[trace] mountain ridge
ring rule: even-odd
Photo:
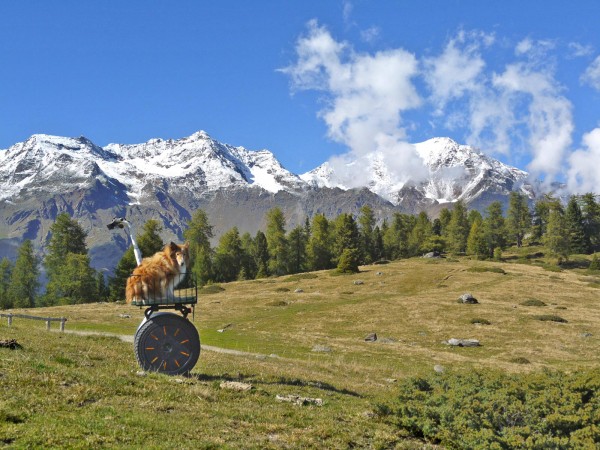
[[[144,143],[127,145],[113,143],[101,148],[85,137],[74,138],[37,134],[0,152],[0,255],[14,256],[22,239],[31,239],[42,255],[49,237],[49,228],[59,213],[66,212],[78,220],[86,230],[93,267],[111,270],[128,245],[123,236],[107,232],[105,225],[115,216],[126,216],[138,228],[150,217],[163,223],[165,239],[180,240],[193,211],[202,207],[206,212],[217,236],[234,226],[251,233],[264,228],[264,213],[276,206],[284,211],[289,229],[318,213],[333,217],[343,212],[358,214],[362,205],[369,204],[380,221],[394,212],[416,213],[423,210],[433,213],[459,199],[480,210],[496,198],[505,201],[511,190],[520,190],[532,198],[536,195],[534,186],[528,182],[527,173],[487,157],[469,146],[462,146],[448,138],[435,138],[413,146],[424,162],[422,179],[398,179],[385,158],[373,153],[360,160],[347,159],[351,169],[355,165],[367,181],[364,185],[344,185],[339,174],[327,162],[307,174],[296,175],[284,168],[272,152],[263,149],[255,151],[218,142],[202,130],[190,136],[175,140],[151,139]],[[393,164],[403,164],[400,159]]]

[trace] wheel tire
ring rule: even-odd
[[[135,335],[134,342],[135,356],[141,368],[146,371],[155,371],[166,374],[173,375],[187,374],[192,370],[199,358],[201,347],[198,331],[190,321],[176,314],[170,313],[156,313],[141,323]]]

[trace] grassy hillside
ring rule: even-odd
[[[190,378],[139,373],[131,345],[114,337],[77,335],[45,331],[44,323],[15,319],[10,329],[3,318],[0,324],[0,339],[16,339],[23,348],[18,350],[0,349],[0,443],[18,447],[30,446],[184,448],[228,447],[235,448],[321,448],[374,447],[423,448],[423,443],[382,414],[398,398],[400,385],[409,378],[435,375],[446,376],[480,370],[503,374],[541,373],[545,370],[569,372],[597,369],[600,338],[600,277],[578,269],[555,272],[535,264],[514,264],[445,259],[439,260],[414,259],[361,268],[359,275],[337,275],[328,271],[269,279],[225,284],[203,290],[194,317],[203,344],[252,353],[248,356],[204,351]],[[142,318],[142,310],[117,303],[34,309],[34,314],[68,318],[67,330],[94,331],[133,335]],[[276,399],[288,395],[323,399],[324,405],[298,405]],[[480,340],[480,347],[455,347],[444,344],[450,338]],[[253,385],[249,392],[221,388],[223,381],[238,381]],[[480,304],[458,304],[459,295],[470,292]],[[366,335],[377,333],[377,342],[365,342]]]

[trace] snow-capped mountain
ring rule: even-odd
[[[386,161],[391,157],[380,152],[375,152],[345,161],[341,169],[327,162],[307,173],[300,175],[301,180],[318,187],[336,187],[347,190],[358,180],[370,190],[397,206],[416,201],[422,208],[428,205],[451,203],[461,199],[469,205],[482,197],[499,196],[506,196],[513,190],[521,191],[532,199],[536,194],[526,172],[506,165],[469,146],[459,144],[448,138],[435,138],[412,145],[412,150],[422,161],[424,170],[418,170],[413,174],[406,175],[408,171],[403,171],[401,176],[397,176]]]
[[[222,144],[212,139],[204,132],[199,132],[189,137],[177,140],[153,139],[143,144],[129,145],[113,144],[100,148],[84,137],[68,138],[38,134],[0,154],[0,199],[9,199],[25,189],[32,193],[40,190],[47,191],[64,192],[64,188],[84,187],[94,179],[125,186],[131,203],[139,203],[145,193],[152,195],[154,187],[170,183],[173,190],[187,190],[191,192],[214,191],[222,188],[257,187],[273,193],[283,190],[295,190],[304,184],[299,177],[284,169],[271,152],[266,150],[254,151]]]
[[[195,210],[201,208],[206,212],[216,237],[235,226],[242,232],[264,229],[265,212],[277,206],[284,212],[289,230],[319,212],[333,218],[343,212],[358,213],[362,205],[369,204],[379,219],[390,216],[394,211],[413,212],[424,210],[435,213],[435,209],[461,198],[471,207],[482,209],[493,200],[504,199],[511,190],[519,189],[533,197],[533,188],[527,182],[527,174],[446,138],[437,138],[412,146],[413,155],[411,177],[401,176],[398,169],[404,162],[376,152],[364,156],[359,160],[346,159],[343,165],[326,163],[300,177],[285,169],[268,150],[253,151],[220,143],[201,131],[188,137],[176,140],[155,139],[136,145],[111,144],[102,148],[84,137],[70,138],[39,134],[0,152],[0,256],[14,257],[22,239],[31,239],[42,254],[49,237],[49,229],[59,213],[66,212],[78,220],[88,234],[88,243],[93,266],[111,271],[129,244],[123,233],[109,232],[105,226],[115,216],[125,216],[138,228],[151,218],[162,222],[164,239],[180,240]]]

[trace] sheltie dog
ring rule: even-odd
[[[126,284],[126,302],[129,303],[133,302],[150,303],[163,300],[173,300],[174,291],[175,285],[181,282],[189,270],[189,243],[179,245],[172,242],[165,246],[162,250],[150,257],[144,258],[139,266],[134,269]]]

